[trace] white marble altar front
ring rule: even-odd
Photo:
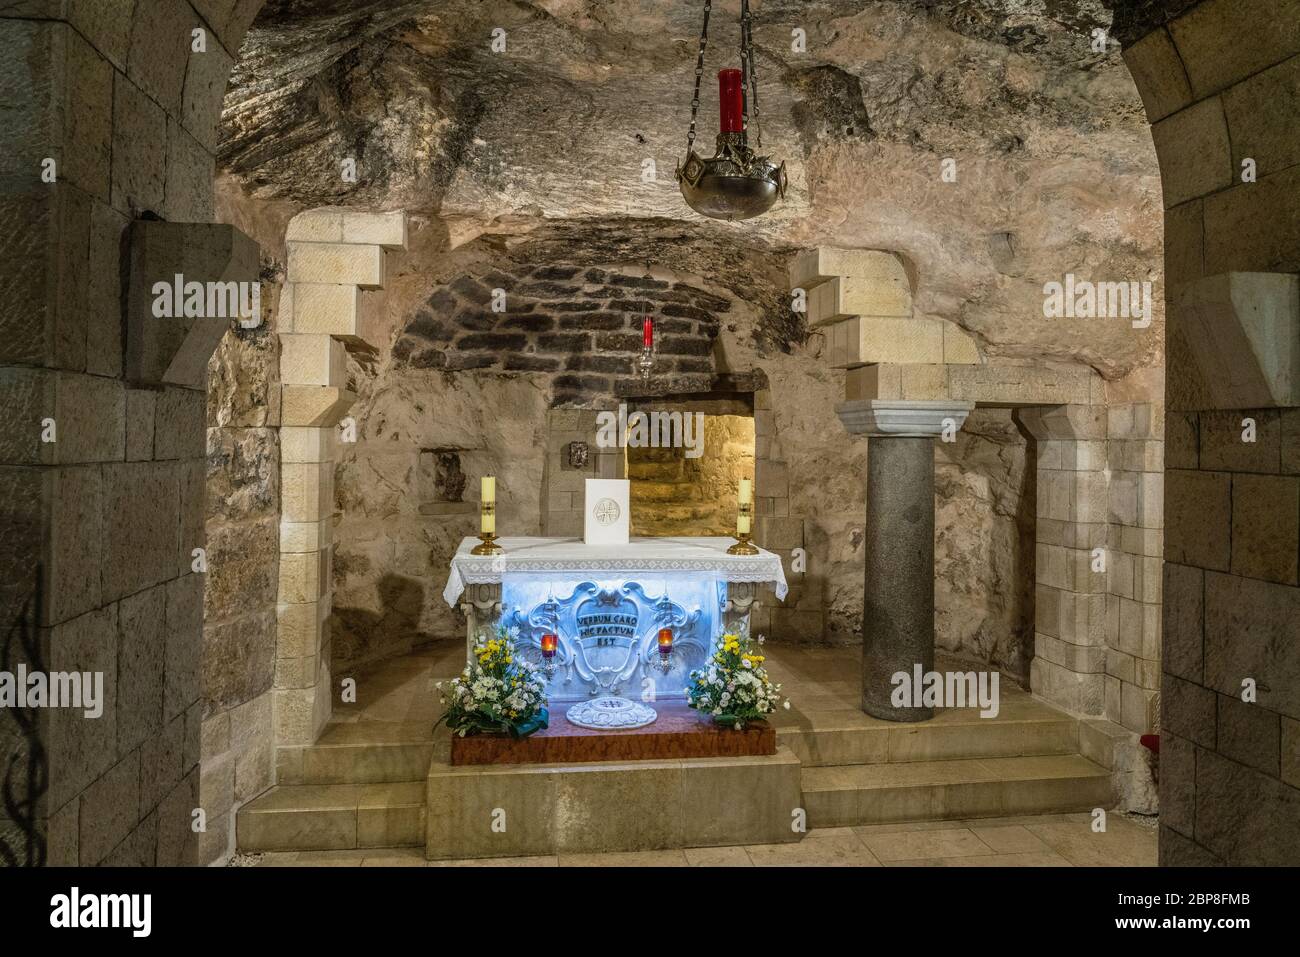
[[[702,666],[719,632],[746,630],[758,585],[771,586],[779,600],[788,592],[779,555],[760,549],[756,555],[731,555],[726,552],[734,539],[722,537],[678,538],[634,538],[625,546],[587,546],[579,538],[500,538],[504,553],[485,557],[470,554],[478,539],[465,538],[453,559],[444,597],[449,605],[459,605],[467,617],[467,654],[478,639],[501,624],[518,631],[518,653],[541,665],[541,635],[551,633],[559,637],[553,672],[546,690],[551,701],[580,700],[594,695],[632,693],[639,697],[681,697],[692,669]],[[673,630],[673,656],[667,664],[660,658],[657,637],[661,627]]]

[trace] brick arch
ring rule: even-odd
[[[1208,0],[1193,6],[1164,4],[1175,12],[1148,22],[1123,52],[1146,109],[1159,160],[1165,208],[1166,338],[1165,528],[1160,803],[1160,861],[1167,865],[1296,863],[1300,854],[1300,683],[1300,647],[1293,639],[1300,625],[1300,517],[1300,265],[1300,25],[1298,0]],[[1270,688],[1253,704],[1240,700],[1244,677]],[[1255,442],[1242,441],[1245,421],[1255,423]],[[1242,175],[1253,164],[1254,180]]]

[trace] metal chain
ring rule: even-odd
[[[688,154],[692,151],[696,133],[697,114],[700,102],[700,89],[703,72],[704,58],[708,40],[708,28],[711,9],[711,0],[705,0],[702,30],[700,38],[695,77],[693,98],[691,102],[691,118],[687,136],[688,148]]]
[[[748,132],[749,120],[749,96],[748,87],[750,71],[749,64],[750,51],[746,39],[745,27],[749,17],[748,0],[741,0],[739,25],[740,29],[740,68],[742,75],[741,83],[742,103],[742,129]]]
[[[752,18],[749,7],[749,0],[742,0],[742,70],[746,59],[748,60],[749,95],[753,103],[753,121],[755,133],[755,147],[761,149],[762,141],[756,61],[752,38]],[[748,132],[749,125],[748,98],[745,103],[746,108],[745,127]]]

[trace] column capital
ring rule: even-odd
[[[945,423],[951,420],[959,430],[974,407],[974,403],[951,400],[893,400],[865,399],[844,402],[836,407],[836,412],[847,431],[854,435],[904,437],[936,437],[945,430]]]

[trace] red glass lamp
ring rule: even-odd
[[[702,158],[694,150],[695,130],[710,8],[710,1],[706,0],[702,35],[700,41],[686,161],[678,166],[676,175],[685,201],[693,210],[708,217],[726,220],[745,220],[768,211],[786,193],[787,179],[784,163],[776,166],[768,157],[757,155],[748,143],[752,116],[756,146],[761,149],[757,84],[751,36],[751,18],[748,0],[741,0],[741,69],[724,69],[719,72],[720,127],[714,157]]]

